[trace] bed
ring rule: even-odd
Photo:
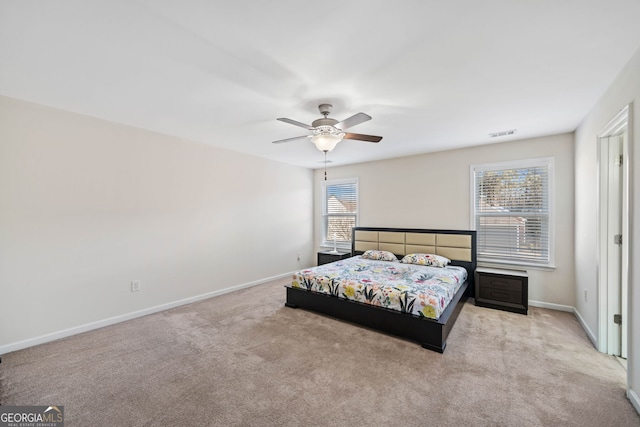
[[[447,338],[468,296],[473,296],[476,261],[476,231],[393,228],[355,227],[352,233],[352,258],[343,260],[294,273],[291,285],[286,286],[286,306],[305,309],[321,313],[418,342],[425,348],[441,352],[445,350]],[[399,259],[408,254],[419,253],[436,254],[452,260],[447,269],[410,265],[394,262],[362,259],[361,255],[370,250],[391,252]],[[441,289],[435,294],[420,289],[424,285],[435,280]],[[436,296],[437,304],[425,304],[426,300],[413,297],[426,294]],[[412,280],[418,284],[417,294],[411,294],[415,289],[409,289]],[[438,270],[451,277],[440,280]],[[443,286],[450,281],[452,286]],[[382,290],[383,284],[388,291]]]

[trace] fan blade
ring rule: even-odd
[[[362,141],[371,142],[376,143],[382,140],[382,136],[377,136],[360,134],[350,133],[346,133],[343,139],[361,140]]]
[[[366,121],[371,120],[371,116],[364,113],[358,113],[334,125],[336,127],[342,130],[345,130],[349,128],[357,125]]]
[[[304,128],[308,130],[312,130],[315,129],[311,126],[294,120],[286,118],[278,118],[277,120],[294,125]]]
[[[308,136],[299,136],[297,137],[290,138],[274,141],[272,142],[275,144],[277,144],[282,143],[296,141],[294,140],[308,139]]]

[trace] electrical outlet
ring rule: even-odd
[[[141,283],[140,280],[135,280],[131,282],[131,292],[135,292],[140,291],[141,287]]]
[[[587,289],[584,289],[584,301],[587,302],[588,300],[588,293]]]

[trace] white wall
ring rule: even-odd
[[[576,169],[576,190],[575,194],[576,216],[575,229],[576,245],[576,307],[578,312],[597,337],[598,331],[598,311],[596,298],[591,298],[586,302],[578,296],[587,288],[589,295],[597,295],[597,263],[596,238],[597,224],[596,220],[597,208],[597,134],[617,113],[630,103],[634,103],[630,116],[631,124],[630,147],[631,152],[630,175],[630,207],[631,211],[630,226],[630,306],[628,323],[630,337],[638,337],[640,333],[640,312],[635,308],[640,307],[640,272],[637,268],[640,264],[640,227],[633,225],[640,223],[640,174],[638,170],[640,162],[640,75],[640,49],[621,72],[591,112],[583,121],[576,131],[575,149]],[[640,339],[630,339],[628,349],[629,394],[639,412],[640,402],[638,398],[640,391]]]
[[[120,316],[279,275],[314,264],[312,221],[313,195],[313,171],[126,126],[0,96],[0,354],[38,342],[47,336]],[[131,280],[141,280],[142,290],[134,294],[130,290]]]
[[[332,168],[328,169],[328,179],[359,177],[359,226],[366,226],[459,229],[470,229],[470,165],[474,164],[540,157],[551,157],[555,158],[556,269],[552,271],[529,270],[529,299],[550,304],[556,304],[566,308],[574,306],[575,293],[574,289],[573,206],[573,133],[420,155]],[[320,207],[322,202],[321,186],[324,170],[316,170],[315,177],[316,194],[315,203]],[[321,240],[321,213],[318,207],[315,211],[315,243],[318,250]],[[333,155],[339,157],[339,145]]]

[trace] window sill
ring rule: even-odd
[[[501,269],[524,270],[556,271],[556,266],[552,264],[548,265],[530,264],[522,263],[504,262],[496,261],[478,260],[477,265],[479,267],[496,268]]]
[[[351,245],[346,246],[336,245],[336,250],[342,252],[351,252]],[[329,245],[325,244],[320,245],[320,250],[325,250],[330,251],[334,248],[333,244]]]

